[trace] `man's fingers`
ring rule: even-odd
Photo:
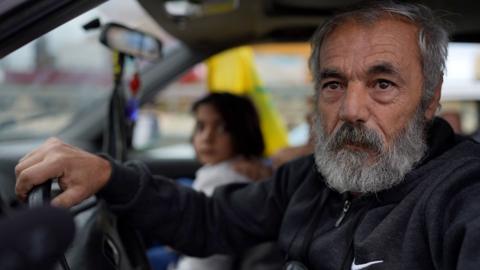
[[[29,191],[35,186],[40,184],[52,178],[57,177],[62,175],[62,167],[58,166],[58,162],[50,162],[44,161],[33,165],[21,171],[17,178],[15,190],[17,195],[21,200],[25,200],[27,196]]]
[[[71,188],[66,190],[53,199],[51,202],[52,205],[58,207],[69,208],[79,203],[85,199],[86,199],[85,195],[76,188]]]
[[[30,167],[36,163],[41,162],[45,157],[46,153],[48,153],[50,149],[56,145],[60,145],[62,142],[58,139],[53,137],[48,139],[47,140],[47,141],[40,146],[24,156],[19,160],[19,162],[15,168],[16,177],[18,177],[21,172],[26,168]]]
[[[21,158],[20,158],[19,162],[21,162],[33,155],[36,151],[34,150],[30,152],[25,155]]]
[[[36,152],[31,152],[28,157],[24,158],[22,158],[16,166],[15,169],[15,174],[18,179],[19,176],[25,169],[30,167],[42,161],[44,157],[45,156],[40,153]]]
[[[22,185],[18,185],[18,181],[15,187],[15,191],[17,198],[21,201],[26,201],[27,199],[28,193],[32,188],[33,190],[34,185],[33,183],[27,182],[22,183]]]

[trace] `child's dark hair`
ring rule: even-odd
[[[258,114],[253,104],[249,98],[226,93],[212,93],[194,102],[191,112],[196,113],[199,107],[203,105],[211,105],[220,115],[223,118],[225,126],[225,130],[231,135],[234,152],[247,158],[256,157],[261,157],[265,147],[261,131]]]

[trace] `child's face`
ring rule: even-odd
[[[234,156],[233,144],[231,136],[225,129],[225,124],[221,116],[214,107],[208,104],[199,105],[195,114],[196,121],[196,125],[193,136],[193,144],[197,157],[202,164],[215,164],[231,158]]]

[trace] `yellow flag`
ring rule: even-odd
[[[263,86],[255,68],[253,51],[251,47],[243,46],[223,52],[210,58],[207,62],[208,72],[208,89],[212,92],[227,92],[239,95],[244,95],[249,96],[255,105],[259,114],[261,127],[266,147],[265,151],[265,155],[269,156],[288,145],[288,136],[286,126],[272,102],[271,95]]]

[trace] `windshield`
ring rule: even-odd
[[[67,23],[23,47],[1,60],[0,65],[0,96],[0,140],[15,138],[28,138],[48,136],[57,133],[70,122],[84,109],[86,104],[105,102],[111,88],[111,77],[110,52],[98,42],[96,36],[82,30],[82,24],[86,23],[98,16],[98,11],[92,11]]]
[[[85,31],[82,26],[98,18],[102,23],[117,22],[161,36],[161,32],[135,1],[122,0],[108,2],[74,19],[12,53],[0,61],[0,140],[15,139],[25,139],[46,137],[59,134],[65,128],[78,119],[91,116],[87,113],[98,106],[106,106],[112,87],[112,61],[111,52],[98,41],[99,30]],[[127,10],[130,16],[122,16]],[[167,46],[172,42],[168,39]],[[121,19],[126,17],[130,19]]]

